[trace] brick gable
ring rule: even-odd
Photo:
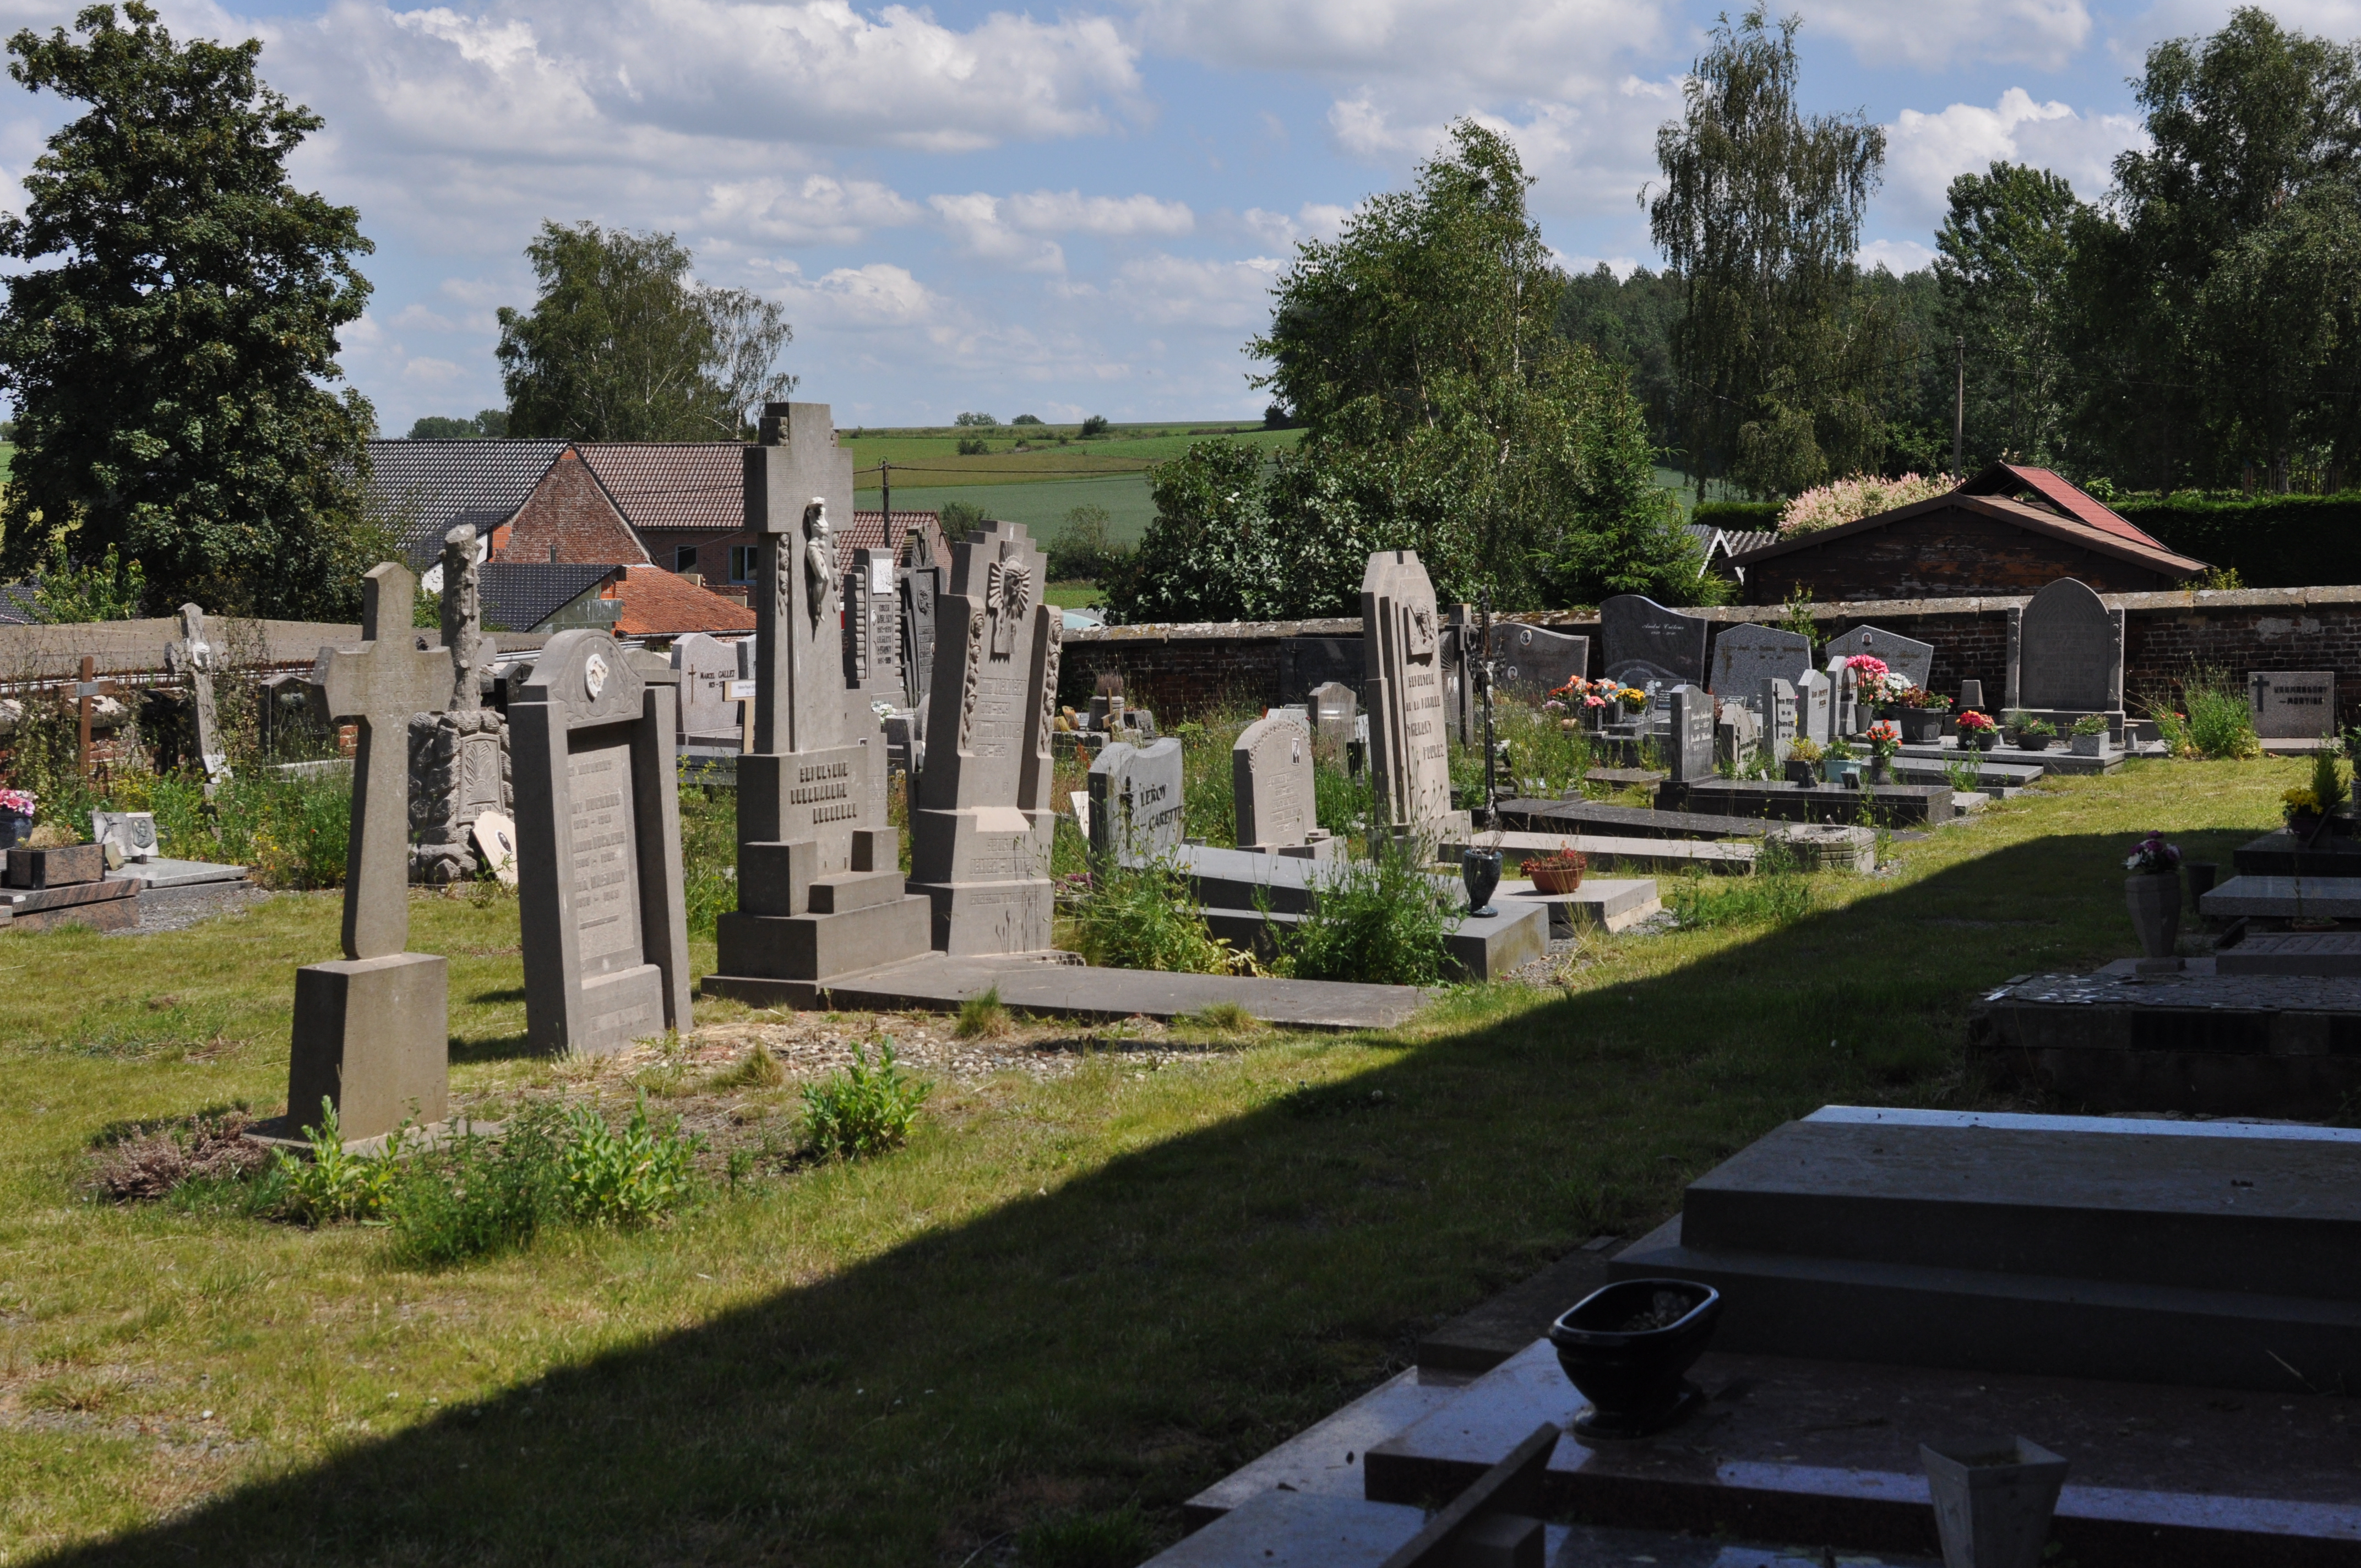
[[[639,539],[577,450],[570,446],[561,454],[510,521],[493,533],[491,560],[523,564],[616,565],[647,564],[649,558]]]

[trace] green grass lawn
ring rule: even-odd
[[[1915,844],[1877,877],[1817,877],[1815,909],[1791,923],[1594,940],[1557,986],[1462,991],[1387,1036],[1277,1038],[1148,1058],[1119,1031],[1046,1036],[1087,1058],[1057,1082],[1015,1073],[941,1089],[911,1146],[864,1165],[793,1167],[644,1233],[558,1231],[531,1252],[436,1274],[396,1267],[381,1230],[270,1224],[197,1203],[117,1207],[79,1194],[88,1146],[110,1124],[282,1095],[292,967],[335,953],[335,898],[299,894],[182,933],[0,937],[0,1562],[969,1563],[1016,1542],[1038,1563],[1133,1562],[1175,1534],[1181,1499],[1404,1365],[1419,1333],[1600,1231],[1636,1234],[1674,1212],[1683,1184],[1780,1122],[1830,1101],[1990,1106],[1960,1053],[1968,1002],[2011,973],[2092,965],[2132,949],[2119,860],[2138,834],[2159,827],[2210,861],[2268,825],[2303,763],[2135,763],[2115,778],[2066,781]],[[584,1075],[524,1052],[515,905],[421,897],[412,946],[451,956],[455,1091],[513,1099]],[[764,1026],[740,1008],[699,1009],[700,1025],[737,1038]]]
[[[1145,472],[1021,483],[905,488],[897,468],[893,494],[896,509],[938,510],[953,501],[977,506],[986,516],[1024,524],[1036,540],[1054,540],[1061,532],[1067,514],[1077,506],[1095,506],[1107,512],[1110,543],[1136,546],[1157,514]],[[883,493],[874,488],[856,491],[855,505],[867,510],[881,506]],[[873,486],[874,475],[862,482]]]

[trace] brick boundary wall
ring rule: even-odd
[[[2249,670],[2332,670],[2339,676],[2339,725],[2361,719],[2361,586],[2293,588],[2167,591],[2100,596],[2110,608],[2125,610],[2126,705],[2138,713],[2146,697],[2165,693],[2195,665],[2219,669],[2241,685]],[[1177,719],[1230,700],[1262,707],[1301,700],[1303,694],[1280,690],[1280,643],[1290,638],[1357,638],[1357,618],[1318,621],[1204,623],[1114,627],[1066,633],[1061,700],[1083,707],[1100,672],[1120,672],[1133,698]],[[1825,639],[1869,623],[1934,645],[1933,690],[1955,694],[1963,679],[1981,680],[1991,707],[2005,697],[2011,623],[2030,596],[1817,603],[1807,607]],[[1603,673],[1596,611],[1522,613],[1500,618],[1591,636],[1591,674]],[[1686,611],[1719,626],[1780,623],[1785,607],[1728,606]]]

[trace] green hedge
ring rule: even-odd
[[[2246,587],[2280,587],[2361,584],[2361,491],[2331,496],[2271,496],[2248,499],[2210,500],[2184,496],[2118,500],[2113,509],[2175,551],[2223,568],[2235,568]]]
[[[1775,529],[1784,503],[1775,501],[1764,502],[1709,501],[1699,504],[1691,516],[1691,521],[1733,532]]]

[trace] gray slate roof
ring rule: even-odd
[[[368,496],[374,509],[399,529],[405,555],[414,569],[423,570],[433,564],[454,521],[462,513],[493,514],[502,522],[521,507],[567,444],[557,440],[375,440],[368,444],[372,467]]]
[[[37,624],[40,619],[36,612],[37,584],[26,583],[0,585],[0,625]]]
[[[566,606],[594,589],[618,569],[610,565],[487,562],[478,567],[482,623],[517,632],[529,632]]]

